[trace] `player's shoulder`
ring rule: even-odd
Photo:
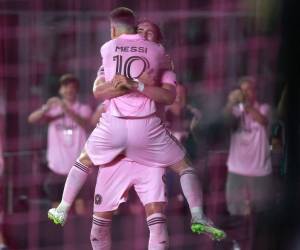
[[[117,39],[112,39],[106,42],[101,46],[100,51],[103,52],[110,49],[112,45],[113,46],[115,44],[115,40]]]

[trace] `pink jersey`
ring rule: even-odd
[[[271,164],[269,142],[268,144],[267,128],[256,121],[252,118],[251,114],[247,114],[243,109],[237,105],[233,108],[232,112],[234,116],[240,118],[240,125],[238,129],[232,133],[231,138],[230,148],[228,161],[227,163],[229,171],[233,173],[249,176],[262,176],[267,175],[271,173]],[[259,105],[261,104],[256,103],[255,108],[259,110],[261,114],[269,117],[269,106],[265,104]]]
[[[48,129],[48,144],[47,153],[48,165],[50,169],[56,173],[64,175],[68,174],[69,170],[73,165],[76,159],[79,155],[84,145],[87,138],[86,131],[82,128],[69,117],[67,116],[61,116],[63,112],[60,106],[55,106],[49,110],[47,114],[50,117],[54,117],[59,116],[61,117],[51,122],[50,123]],[[78,114],[82,117],[89,118],[91,115],[91,110],[89,106],[77,102],[73,104],[72,109]]]
[[[129,34],[123,34],[123,35],[104,44],[101,48],[101,52],[103,68],[99,70],[98,75],[101,75],[101,70],[103,70],[106,81],[111,81],[116,74],[121,74],[131,78],[137,78],[147,69],[151,69],[158,74],[160,70],[165,67],[165,50],[161,45],[148,41],[139,35],[135,34],[127,35]],[[141,94],[137,92],[110,99],[110,104],[107,111],[114,116],[123,117],[144,117],[152,114],[156,112],[155,102]]]

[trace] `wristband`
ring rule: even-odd
[[[137,79],[136,78],[132,79],[136,82],[137,82],[137,89],[139,92],[143,92],[145,87],[145,86],[146,85]]]

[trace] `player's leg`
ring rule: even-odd
[[[94,204],[93,211],[94,209],[93,221],[90,238],[92,246],[94,250],[109,250],[111,247],[111,236],[110,232],[111,224],[113,213],[117,210],[119,205],[127,199],[126,194],[128,193],[127,190],[131,187],[134,177],[134,171],[131,171],[131,162],[124,159],[117,162],[111,166],[102,168],[98,173],[94,197]]]
[[[91,245],[93,250],[110,250],[111,248],[111,229],[112,219],[114,211],[109,211],[105,212],[94,212],[90,236]]]
[[[62,197],[61,201],[57,208],[52,208],[48,211],[48,215],[49,219],[53,221],[55,224],[59,224],[63,225],[66,221],[68,212],[74,201],[77,195],[86,181],[89,173],[93,165],[92,161],[90,159],[85,150],[83,150],[79,157],[71,169],[68,175],[66,180]]]
[[[186,195],[192,212],[192,231],[194,227],[198,228],[200,225],[200,229],[195,231],[198,232],[204,226],[209,226],[209,221],[203,214],[201,193],[201,189],[196,176],[185,159],[185,151],[182,146],[174,136],[166,129],[161,121],[158,117],[153,116],[143,119],[135,119],[127,121],[128,135],[128,147],[126,152],[128,157],[133,160],[146,166],[159,167],[173,166],[182,176],[181,181],[183,184],[184,195]],[[137,131],[139,132],[137,137]]]
[[[71,169],[66,180],[61,202],[57,208],[49,210],[49,216],[55,223],[62,224],[64,223],[66,215],[79,192],[87,179],[90,170],[93,165],[102,165],[113,161],[123,150],[126,139],[124,132],[123,133],[125,124],[123,119],[118,119],[106,114],[102,114],[101,123],[95,128],[89,137],[82,152],[74,165]]]
[[[194,169],[191,165],[188,159],[184,158],[184,159],[172,165],[171,164],[171,169],[177,173],[180,177],[180,182],[182,189],[184,195],[189,205],[190,210],[192,218],[191,221],[191,228],[194,233],[205,233],[209,234],[212,238],[217,239],[221,239],[225,237],[225,233],[222,231],[214,227],[212,221],[205,216],[203,210],[203,206],[202,189],[198,179],[198,177]]]
[[[129,140],[129,148],[127,151],[129,157],[137,162],[150,166],[157,167],[163,167],[170,166],[174,171],[180,175],[180,181],[183,192],[188,202],[193,218],[199,217],[203,218],[202,201],[202,194],[198,179],[194,170],[185,158],[185,151],[182,146],[178,141],[165,127],[158,117],[150,117],[145,119],[133,120],[128,121]],[[136,131],[139,131],[139,136],[136,136]],[[132,145],[135,147],[130,147]]]
[[[168,248],[169,244],[168,234],[167,229],[167,225],[166,221],[165,210],[166,202],[152,202],[154,203],[149,203],[145,205],[145,209],[147,218],[147,224],[150,232],[148,246],[148,250],[164,250]]]
[[[158,168],[148,167],[141,165],[137,163],[133,163],[132,170],[134,170],[135,178],[134,187],[136,191],[138,196],[143,204],[145,208],[147,218],[147,222],[149,229],[150,234],[149,239],[148,250],[163,250],[168,248],[168,237],[166,220],[165,211],[165,207],[167,203],[166,191],[165,182],[165,168]]]
[[[203,206],[202,189],[196,172],[194,168],[190,167],[192,166],[186,158],[171,166],[170,167],[172,170],[178,174],[180,178],[180,182],[183,193],[188,203],[191,212],[192,220],[194,220],[197,218],[202,218],[204,217],[203,210]]]

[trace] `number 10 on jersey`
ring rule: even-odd
[[[129,57],[124,61],[122,55],[117,55],[113,57],[113,61],[117,62],[116,63],[116,74],[120,74],[125,76],[129,78],[137,78],[142,75],[142,74],[145,70],[150,68],[150,64],[147,58],[140,56],[133,56]]]

